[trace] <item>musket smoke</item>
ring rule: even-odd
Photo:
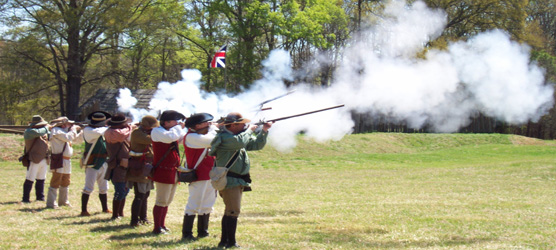
[[[350,133],[353,126],[350,111],[387,115],[416,129],[428,124],[438,132],[454,132],[468,124],[471,117],[479,112],[510,123],[518,124],[538,119],[552,106],[553,87],[545,85],[543,71],[536,64],[529,61],[529,50],[527,46],[511,41],[509,35],[497,30],[481,33],[467,41],[450,44],[445,51],[429,50],[422,59],[415,56],[427,42],[441,34],[446,21],[446,14],[439,10],[432,10],[419,0],[408,7],[405,1],[390,1],[385,10],[383,21],[362,34],[362,42],[352,42],[343,52],[344,56],[330,88],[323,88],[301,84],[295,86],[296,92],[272,102],[272,110],[257,113],[254,109],[263,101],[289,91],[284,84],[284,80],[296,80],[296,73],[291,67],[289,54],[282,50],[274,50],[264,62],[263,78],[254,82],[251,88],[235,96],[224,94],[206,93],[200,89],[201,77],[199,70],[186,70],[182,72],[183,80],[173,83],[161,83],[148,111],[119,106],[133,115],[134,120],[139,120],[146,112],[156,116],[161,110],[174,109],[187,115],[197,112],[209,112],[217,117],[232,111],[239,111],[254,120],[261,118],[271,119],[345,103],[345,108],[314,114],[303,118],[280,121],[274,125],[270,134],[270,143],[279,150],[292,149],[296,145],[295,136],[302,130],[307,136],[318,141],[337,140]],[[119,98],[131,98],[124,90]]]

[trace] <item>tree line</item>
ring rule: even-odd
[[[180,71],[186,68],[197,68],[203,73],[204,91],[239,92],[260,77],[261,63],[273,49],[280,48],[289,52],[293,68],[300,71],[307,70],[304,78],[286,83],[291,86],[303,82],[325,86],[329,85],[341,57],[341,49],[362,30],[381,19],[380,13],[388,1],[372,0],[210,0],[0,0],[0,18],[3,24],[0,50],[0,124],[27,124],[30,114],[39,113],[47,117],[62,115],[75,119],[79,114],[79,106],[99,88],[153,89],[162,81],[175,82],[181,78]],[[513,40],[529,44],[532,49],[532,59],[545,69],[547,82],[554,82],[556,73],[556,0],[473,0],[423,0],[429,7],[443,9],[447,15],[447,24],[442,34],[427,44],[425,49],[443,49],[452,41],[464,40],[478,33],[496,28],[508,31]],[[555,111],[553,109],[537,123],[514,127],[489,121],[488,124],[499,124],[491,131],[545,131],[531,133],[543,138],[553,138],[552,131],[556,128]],[[207,67],[214,52],[223,44],[228,44],[226,73]],[[304,68],[316,55],[328,64],[315,70]],[[361,126],[360,132],[376,130],[376,127]],[[356,114],[355,119],[361,119],[366,115]],[[492,118],[477,116],[474,120]],[[387,122],[381,126],[388,130]]]

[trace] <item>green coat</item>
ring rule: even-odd
[[[237,159],[234,164],[230,167],[229,172],[241,175],[245,175],[249,173],[250,169],[250,161],[246,151],[260,150],[265,146],[268,134],[268,132],[261,131],[260,133],[254,134],[252,130],[249,129],[236,135],[234,135],[225,129],[221,129],[211,143],[211,150],[208,155],[216,156],[216,160],[215,165],[221,167],[225,167],[227,162],[230,160],[236,151],[240,151]],[[228,176],[226,188],[229,188],[239,186],[249,186],[250,184],[241,179]]]

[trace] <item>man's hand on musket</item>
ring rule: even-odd
[[[264,132],[268,132],[268,131],[272,126],[274,122],[267,122],[263,124],[263,130]]]

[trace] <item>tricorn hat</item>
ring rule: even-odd
[[[119,126],[127,123],[129,120],[124,114],[118,113],[113,116],[107,121],[107,125],[112,126]]]
[[[34,115],[32,118],[32,120],[29,125],[30,127],[39,126],[43,126],[48,124],[48,122],[43,119],[40,115]]]
[[[107,119],[111,118],[111,116],[109,113],[102,111],[95,111],[91,113],[86,117],[90,120],[89,125],[93,127],[101,127],[105,125]]]
[[[185,124],[185,125],[187,128],[191,128],[198,124],[209,121],[213,120],[214,117],[210,114],[206,113],[197,113],[190,116],[190,117],[186,119]]]
[[[140,123],[140,126],[145,129],[149,129],[154,128],[159,126],[159,122],[158,121],[155,117],[150,115],[147,115],[143,117]]]
[[[75,121],[71,120],[70,120],[65,116],[61,116],[63,117],[59,117],[51,121],[50,124],[55,127],[58,126],[60,126],[67,123],[75,123]]]
[[[184,120],[186,117],[182,114],[176,111],[172,110],[166,110],[161,114],[159,119],[161,123],[165,121],[182,120]]]
[[[240,113],[236,112],[232,112],[227,115],[224,120],[224,125],[238,123],[248,123],[252,121],[249,119],[243,118],[243,117]]]

